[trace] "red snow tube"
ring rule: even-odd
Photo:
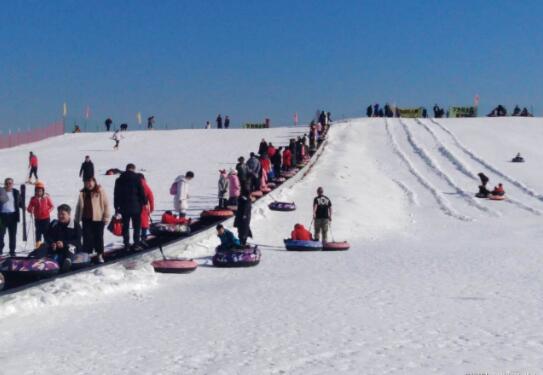
[[[263,187],[265,188],[261,188],[261,190],[263,194],[267,194],[267,193],[271,192],[272,189],[268,187]]]
[[[346,241],[337,242],[333,241],[334,242],[327,242],[323,244],[323,250],[328,251],[344,251],[349,249],[350,248],[350,244]]]
[[[234,212],[230,210],[226,209],[216,209],[212,210],[205,210],[201,213],[201,217],[204,218],[228,218],[234,216]]]
[[[499,200],[497,201],[505,200],[505,196],[494,195],[490,195],[489,198],[491,200]]]
[[[267,184],[269,188],[273,189],[273,188],[277,187],[276,183],[272,182],[268,182],[268,184]]]
[[[263,192],[259,190],[252,192],[251,195],[252,196],[256,198],[259,198],[263,196]]]
[[[198,263],[191,259],[168,259],[164,260],[157,260],[152,262],[152,265],[155,271],[155,272],[166,273],[189,273],[194,271],[198,267]]]

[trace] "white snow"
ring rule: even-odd
[[[168,254],[199,258],[200,268],[190,275],[154,274],[148,262],[158,254],[60,280],[0,299],[0,373],[5,374],[59,373],[174,374],[396,374],[536,373],[543,370],[543,334],[539,329],[543,307],[540,245],[543,180],[536,170],[543,162],[539,140],[543,138],[542,119],[388,119],[354,119],[332,127],[324,152],[304,178],[298,177],[253,207],[254,242],[264,245],[261,265],[246,269],[218,269],[210,267],[208,259],[217,243],[213,230],[166,249]],[[71,135],[1,152],[0,176],[25,169],[27,151],[33,150],[40,156],[42,173],[57,204],[63,201],[73,204],[80,184],[76,176],[83,156],[90,153],[100,172],[134,161],[145,173],[158,198],[157,206],[163,210],[171,205],[168,189],[174,176],[188,169],[195,170],[193,213],[216,203],[217,171],[256,147],[263,136],[279,145],[301,129],[284,128],[267,130],[190,131],[129,133],[116,154],[112,152],[106,135]],[[309,226],[312,198],[317,187],[322,185],[334,204],[333,234],[336,240],[348,239],[353,247],[347,252],[298,253],[282,251],[282,242],[297,221]],[[474,199],[478,171],[489,175],[491,185],[503,181],[509,200],[501,202]],[[266,205],[273,199],[297,202],[298,210],[292,213],[270,212]],[[525,164],[508,163],[518,151],[528,160]],[[110,193],[115,177],[100,178]]]

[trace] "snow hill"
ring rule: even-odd
[[[254,204],[253,213],[254,242],[265,245],[261,265],[248,269],[214,269],[207,259],[218,242],[212,230],[166,249],[167,254],[198,257],[201,266],[193,275],[156,275],[148,264],[157,254],[70,277],[0,299],[0,345],[1,372],[7,374],[61,373],[170,374],[392,374],[533,373],[543,370],[543,335],[539,329],[542,309],[541,286],[543,195],[543,179],[535,166],[543,165],[543,120],[504,118],[496,119],[355,119],[333,125],[324,151],[309,173]],[[195,211],[215,205],[217,169],[232,166],[238,156],[256,148],[261,137],[280,145],[302,129],[281,128],[266,130],[193,130],[129,133],[116,154],[106,134],[69,135],[1,152],[0,176],[11,175],[22,180],[29,149],[39,154],[42,174],[56,202],[74,203],[80,183],[76,175],[84,154],[91,154],[99,172],[134,161],[143,170],[157,197],[158,209],[170,208],[168,189],[172,178],[188,169],[195,170],[192,207]],[[298,253],[282,251],[282,239],[288,236],[295,222],[310,224],[312,198],[319,185],[332,200],[334,212],[332,231],[335,240],[349,239],[353,247],[347,252]],[[502,202],[474,199],[478,171],[489,175],[491,184],[504,183],[508,199]],[[297,202],[298,210],[292,213],[270,212],[266,205],[273,199]],[[520,151],[528,162],[516,165],[508,161]],[[99,179],[111,193],[114,176]]]

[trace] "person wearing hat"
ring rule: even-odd
[[[85,156],[85,159],[81,166],[80,170],[79,175],[83,180],[84,181],[94,177],[94,166],[91,160],[89,155]]]
[[[30,258],[49,258],[55,260],[59,265],[62,272],[68,271],[71,267],[74,255],[81,250],[81,226],[71,218],[71,209],[69,205],[65,204],[61,204],[57,209],[57,220],[52,221],[45,236],[45,242],[40,247],[29,254]]]
[[[240,181],[238,177],[238,172],[234,169],[230,169],[229,176],[228,174],[229,186],[229,196],[228,205],[231,206],[237,206],[238,204],[238,199],[240,195]]]
[[[24,209],[19,191],[13,187],[14,183],[12,178],[6,178],[4,182],[4,188],[0,188],[0,255],[2,254],[4,246],[4,239],[6,231],[8,232],[9,240],[9,250],[10,256],[15,256],[16,243],[18,222],[20,221],[20,214],[19,210],[20,208]]]
[[[176,185],[174,200],[174,210],[178,211],[180,216],[186,216],[188,208],[189,190],[189,182],[194,178],[194,174],[191,170],[182,175],[178,176],[174,182]]]
[[[221,170],[219,170],[220,176],[218,182],[218,195],[219,203],[218,208],[221,209],[225,209],[226,207],[227,201],[229,197],[229,180],[227,176],[225,168]]]
[[[54,205],[49,195],[45,193],[45,184],[41,181],[37,181],[35,184],[35,195],[31,198],[26,211],[29,212],[34,219],[35,229],[35,248],[38,248],[42,244],[42,239],[48,231],[50,223],[50,214],[54,209]]]

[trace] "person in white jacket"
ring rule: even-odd
[[[189,181],[194,177],[194,173],[192,171],[188,171],[184,176],[181,175],[177,177],[175,181],[176,186],[176,192],[174,198],[174,210],[178,211],[180,215],[185,216],[188,208],[189,190]]]

